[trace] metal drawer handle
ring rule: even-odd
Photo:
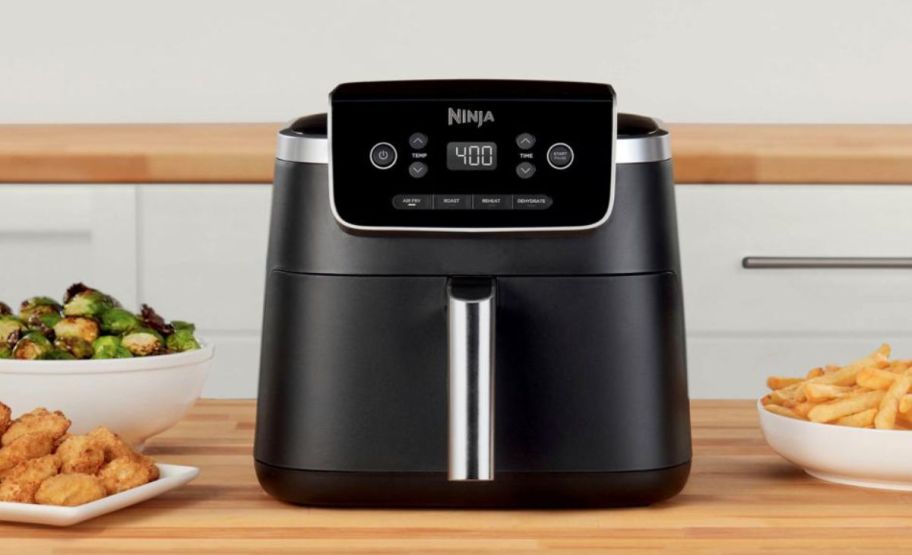
[[[763,257],[750,256],[742,258],[742,266],[746,269],[912,269],[912,257]]]
[[[448,300],[449,372],[449,481],[488,481],[494,479],[494,370],[495,320],[495,281],[490,278],[466,278],[450,278],[447,288]]]

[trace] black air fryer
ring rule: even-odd
[[[616,114],[615,91],[605,84],[516,81],[417,81],[343,84],[330,93],[331,113],[303,117],[279,134],[268,263],[255,450],[256,470],[263,489],[279,499],[298,504],[341,506],[600,506],[649,504],[675,495],[686,483],[691,459],[682,296],[669,135],[653,118]]]

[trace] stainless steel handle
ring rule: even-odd
[[[449,446],[449,480],[456,481],[474,480],[478,481],[493,480],[494,460],[494,348],[495,284],[492,278],[451,278],[447,287],[448,302]]]
[[[763,257],[749,256],[742,259],[742,266],[746,269],[912,269],[912,258],[904,257]]]

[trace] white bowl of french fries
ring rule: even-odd
[[[813,369],[803,378],[770,377],[767,384],[772,391],[758,401],[761,427],[767,442],[775,451],[813,476],[831,482],[864,487],[912,491],[912,360],[890,360],[890,345],[883,345],[870,355],[844,366],[833,365]]]

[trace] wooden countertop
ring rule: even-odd
[[[277,123],[256,124],[132,124],[110,125],[0,125],[0,183],[271,183],[276,131],[282,126]],[[912,183],[912,125],[787,125],[670,124],[677,183]]]
[[[189,552],[227,554],[301,553],[306,551],[380,553],[513,553],[539,551],[567,553],[735,553],[777,552],[828,553],[852,549],[854,553],[888,550],[897,554],[912,548],[912,504],[908,493],[858,489],[828,484],[811,478],[773,453],[762,440],[753,401],[695,401],[693,411],[695,456],[692,476],[683,493],[672,500],[646,508],[598,510],[475,511],[318,509],[290,506],[271,499],[258,487],[251,462],[254,410],[252,401],[203,401],[176,427],[149,442],[148,452],[161,461],[201,466],[202,474],[194,483],[150,501],[67,529],[0,523],[0,552],[96,554]]]

